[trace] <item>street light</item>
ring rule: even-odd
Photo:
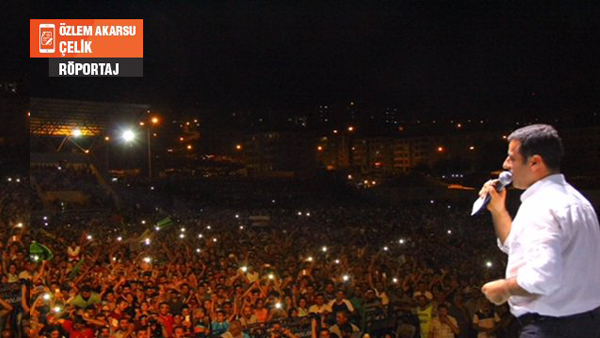
[[[135,138],[135,133],[131,130],[127,130],[123,132],[122,137],[124,141],[128,143],[133,141]]]
[[[80,129],[78,128],[77,128],[72,131],[72,136],[76,138],[80,137],[81,135],[82,137],[82,133]]]

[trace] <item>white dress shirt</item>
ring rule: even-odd
[[[549,316],[565,316],[585,312],[600,306],[600,228],[597,215],[588,200],[566,182],[562,174],[554,174],[536,182],[521,195],[521,204],[505,243],[498,242],[500,249],[509,255],[506,273],[506,278],[516,277],[518,285],[534,295],[530,297],[513,296],[508,300],[513,315],[518,316],[528,313],[536,313]]]

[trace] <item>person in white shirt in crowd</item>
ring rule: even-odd
[[[594,208],[586,198],[568,183],[560,172],[560,166],[564,151],[560,137],[553,126],[538,124],[518,129],[509,136],[508,155],[503,164],[503,168],[512,172],[514,188],[524,190],[518,212],[513,220],[506,208],[507,190],[495,191],[496,180],[486,182],[479,195],[491,195],[491,200],[487,207],[491,213],[500,249],[508,255],[506,278],[490,282],[483,286],[482,291],[487,298],[497,306],[508,301],[512,314],[516,316],[521,324],[520,338],[536,337],[541,338],[565,337],[600,338],[600,226]]]

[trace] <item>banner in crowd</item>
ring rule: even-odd
[[[21,303],[22,296],[21,291],[21,284],[17,283],[8,283],[0,286],[0,296],[3,300],[12,305],[17,305]]]
[[[273,324],[277,323],[281,324],[282,328],[288,329],[293,333],[299,338],[307,338],[311,337],[311,321],[309,317],[304,317],[300,318],[290,318],[276,321],[272,321],[264,324],[262,323],[257,324],[249,325],[248,330],[248,334],[253,338],[270,337],[270,330]]]

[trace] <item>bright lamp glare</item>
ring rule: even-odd
[[[76,137],[80,137],[82,134],[82,133],[80,129],[74,129],[72,132],[72,136],[78,138]]]
[[[129,142],[133,141],[135,137],[135,135],[133,131],[131,130],[128,130],[124,131],[122,136],[124,141]]]

